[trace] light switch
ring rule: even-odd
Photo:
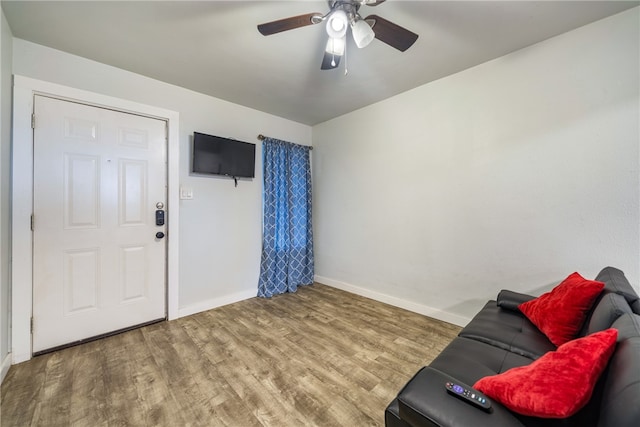
[[[180,199],[183,200],[189,200],[193,199],[193,189],[190,187],[181,186],[180,189]]]

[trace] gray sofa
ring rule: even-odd
[[[501,291],[495,301],[489,301],[484,307],[432,363],[415,374],[385,410],[385,427],[458,426],[525,426],[640,427],[640,299],[620,269],[605,267],[594,280],[605,282],[605,286],[588,315],[580,334],[583,336],[612,327],[618,329],[618,337],[615,351],[599,380],[587,405],[576,414],[564,419],[539,418],[520,415],[493,401],[491,412],[485,412],[448,394],[443,387],[446,381],[461,382],[471,386],[480,378],[501,373],[511,368],[527,365],[556,347],[518,309],[518,305],[535,297],[505,290]]]

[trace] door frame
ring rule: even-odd
[[[26,77],[14,74],[13,97],[12,175],[11,193],[12,209],[11,229],[12,235],[11,264],[12,290],[12,323],[11,334],[12,360],[13,364],[29,360],[32,356],[31,324],[33,289],[33,238],[31,228],[31,216],[33,212],[33,131],[31,125],[35,95],[39,94],[60,99],[164,120],[167,124],[167,197],[168,217],[167,224],[166,287],[167,291],[166,308],[168,320],[178,319],[179,239],[179,113],[174,111]]]

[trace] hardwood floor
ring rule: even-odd
[[[10,368],[1,389],[1,422],[2,426],[266,426],[382,426],[385,407],[414,373],[434,358],[459,331],[458,327],[323,285],[316,284],[272,299],[255,298],[169,322],[163,322],[93,342],[47,354]]]

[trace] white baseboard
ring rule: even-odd
[[[8,353],[4,358],[1,363],[0,366],[0,384],[2,383],[5,377],[8,372],[11,365],[12,358],[12,354]]]
[[[178,309],[178,318],[187,316],[219,307],[252,298],[257,296],[257,290],[250,290],[236,293],[217,298],[210,299],[186,306]]]
[[[349,292],[368,298],[410,311],[460,326],[464,326],[468,324],[471,319],[452,313],[410,301],[405,300],[392,296],[336,280],[321,276],[315,275],[314,280],[319,283]]]

